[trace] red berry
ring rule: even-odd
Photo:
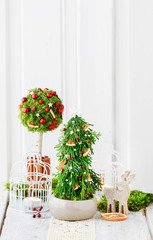
[[[82,168],[85,168],[84,164],[83,166],[82,164]]]
[[[38,95],[34,93],[33,95],[32,93],[32,98],[35,99],[39,98],[38,97]]]
[[[36,208],[31,209],[34,211],[36,211]]]
[[[83,151],[80,151],[80,154],[83,154]]]
[[[24,110],[24,113],[28,113],[29,112],[29,108],[24,108],[23,112]]]
[[[51,125],[48,127],[50,130],[54,129],[54,127],[55,126]]]
[[[64,169],[61,169],[61,172],[64,172]]]
[[[60,109],[58,109],[58,111],[61,115],[63,111],[60,107]]]
[[[88,143],[91,143],[91,140],[88,140]]]
[[[61,105],[61,109],[64,109],[64,105]]]
[[[73,158],[69,157],[69,161],[70,160]]]
[[[81,179],[81,177],[78,177],[79,182]]]
[[[43,206],[40,206],[39,210],[40,212],[43,208]]]
[[[49,90],[48,88],[45,88],[44,91]]]
[[[48,112],[49,110],[49,108],[45,108],[45,111]]]
[[[53,95],[49,92],[45,95],[49,98],[53,97],[51,96]]]
[[[41,216],[41,214],[39,212],[37,216],[39,219]]]
[[[85,194],[88,194],[88,191],[85,191]]]
[[[43,124],[47,123],[46,122],[46,121],[43,117],[41,120],[40,118],[40,123]]]
[[[55,125],[57,126],[53,126],[56,128],[58,128],[59,125]]]
[[[44,91],[40,88],[38,88],[39,92],[43,92]]]
[[[77,139],[79,139],[79,136],[77,136]]]
[[[55,124],[57,123],[55,118],[54,120],[53,118],[52,123]]]
[[[34,213],[33,218],[36,218],[36,215]]]
[[[63,128],[63,131],[66,131],[66,128]]]
[[[61,105],[57,102],[55,104],[56,109],[57,108]]]
[[[53,90],[52,95],[56,96],[56,91],[54,91]]]
[[[39,100],[39,104],[43,104],[43,100]]]
[[[23,97],[22,100],[23,103],[27,101],[27,98]]]

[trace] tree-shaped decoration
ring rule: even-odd
[[[85,120],[80,117],[76,115],[76,116],[71,118],[61,131],[62,131],[61,137],[59,139],[59,144],[55,147],[58,151],[57,155],[59,160],[59,163],[57,168],[58,172],[56,175],[58,178],[58,183],[55,192],[55,197],[62,199],[77,200],[84,200],[92,198],[95,191],[100,189],[101,183],[99,176],[93,170],[91,166],[92,160],[93,149],[93,145],[101,134],[94,131],[89,127],[93,125],[88,124]]]
[[[43,90],[39,88],[34,88],[36,89],[29,90],[29,94],[25,97],[22,98],[22,102],[19,106],[19,117],[23,125],[29,129],[27,130],[34,132],[38,132],[37,148],[37,152],[41,153],[42,155],[42,137],[44,132],[51,131],[55,130],[62,122],[62,115],[64,107],[62,104],[62,102],[55,91],[49,90],[50,89],[46,88]]]

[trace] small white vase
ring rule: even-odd
[[[77,201],[67,200],[56,198],[53,194],[50,201],[50,209],[52,216],[53,216],[58,219],[63,220],[67,220],[74,221],[83,220],[91,218],[96,214],[97,208],[97,201],[95,197],[89,200],[83,200]]]

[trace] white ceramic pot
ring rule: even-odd
[[[83,220],[91,218],[96,214],[97,208],[97,201],[95,197],[93,198],[94,199],[77,201],[67,200],[57,198],[53,195],[51,198],[50,203],[50,209],[52,216],[53,216],[58,219],[63,220],[68,220],[72,221],[79,220]]]

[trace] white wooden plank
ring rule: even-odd
[[[2,226],[5,212],[8,201],[8,191],[6,190],[0,189],[0,229],[1,227]]]
[[[38,219],[39,218],[33,219],[32,214],[22,213],[13,210],[8,208],[6,219],[3,229],[2,236],[2,240],[20,240],[18,239],[27,240],[36,239],[45,240],[47,236],[49,227],[50,219],[50,212],[42,213],[42,218]],[[96,240],[103,240],[101,239],[110,240],[139,240],[149,240],[151,239],[147,225],[146,220],[144,216],[142,216],[142,212],[132,213],[129,215],[127,220],[122,222],[112,222],[106,221],[101,219],[100,214],[102,213],[97,212],[96,219]]]
[[[102,220],[99,212],[97,213],[96,222],[96,240],[103,240],[101,239],[110,240],[151,240],[151,239],[148,227],[144,216],[142,216],[142,212],[140,211],[141,212],[131,213],[129,215],[127,220],[118,222],[114,222],[103,220]]]
[[[42,213],[42,217],[40,218],[32,218],[32,214],[28,213],[23,213],[12,210],[9,206],[8,208],[6,218],[3,229],[1,239],[4,240],[30,240],[36,239],[41,240],[46,240],[49,226],[50,218],[50,213],[48,212],[46,213]]]
[[[153,238],[153,204],[152,204],[147,208],[146,213],[146,217],[148,225],[152,238]]]

